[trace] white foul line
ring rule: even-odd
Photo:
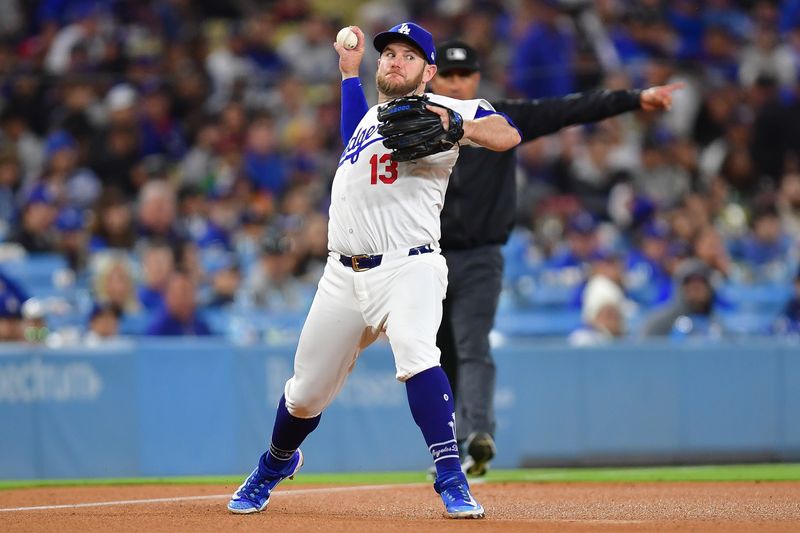
[[[167,503],[229,498],[232,494],[217,494],[215,495],[189,496],[166,498],[158,498],[85,503],[7,508],[0,508],[0,512],[11,512],[45,510],[67,509],[129,505]],[[352,491],[377,490],[381,489],[415,487],[424,485],[420,483],[406,484],[365,485],[342,487],[333,487],[289,490],[276,492],[273,496],[303,495],[317,493],[328,493]]]

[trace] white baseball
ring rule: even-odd
[[[343,27],[338,33],[336,38],[336,42],[341,46],[348,49],[353,49],[357,46],[358,42],[358,38],[356,34],[348,27]]]

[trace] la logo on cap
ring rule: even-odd
[[[401,33],[407,35],[411,32],[411,30],[407,23],[403,23],[399,29],[398,28],[398,33]]]
[[[467,51],[463,48],[451,48],[446,51],[447,59],[454,61],[463,61],[467,59]]]

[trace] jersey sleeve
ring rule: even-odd
[[[511,126],[515,128],[522,139],[522,132],[519,127],[517,127],[513,120],[505,113],[497,111],[491,111],[483,109],[479,107],[474,118],[477,119],[492,115],[498,115],[503,117]]]
[[[466,120],[473,120],[496,114],[503,116],[512,127],[516,128],[516,126],[510,117],[503,113],[497,112],[492,104],[486,100],[482,99],[462,100],[456,99],[434,94],[428,94],[429,98],[436,103],[443,105],[457,112]],[[464,138],[458,143],[462,145],[481,147],[480,145]]]
[[[505,118],[510,125],[516,129],[518,129],[510,117],[503,113],[496,111],[493,105],[484,99],[476,99],[472,100],[461,101],[465,105],[466,112],[460,112],[463,118],[475,120],[492,115],[499,115]],[[480,147],[481,145],[465,138],[460,141],[460,144],[470,146]],[[454,101],[459,102],[459,99]]]
[[[343,143],[346,146],[356,129],[358,125],[369,109],[359,78],[355,77],[342,80],[341,117],[340,131]]]

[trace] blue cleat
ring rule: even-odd
[[[434,482],[434,488],[441,496],[445,506],[447,515],[451,518],[483,518],[485,515],[484,508],[476,501],[472,495],[465,475],[461,472],[457,472],[449,475]]]
[[[292,457],[287,466],[283,471],[272,474],[262,474],[259,469],[260,463],[233,495],[227,507],[230,512],[238,514],[247,514],[259,512],[265,509],[269,502],[270,494],[279,483],[287,478],[292,479],[302,466],[304,461],[302,452],[298,449]]]

